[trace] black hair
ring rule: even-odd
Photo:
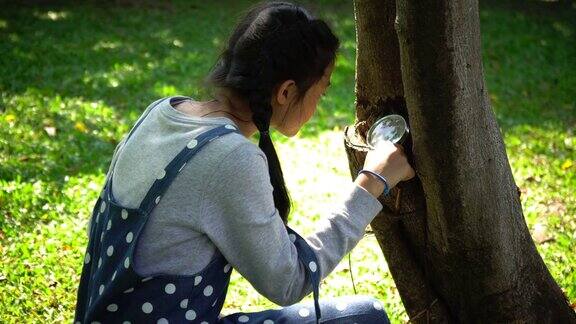
[[[275,205],[282,219],[286,224],[290,210],[290,199],[286,188],[280,163],[269,133],[270,120],[272,115],[271,98],[276,87],[286,80],[294,80],[298,90],[296,101],[301,102],[307,90],[323,76],[326,68],[334,62],[340,43],[326,22],[314,17],[305,9],[289,2],[281,1],[265,1],[252,6],[245,14],[234,29],[225,48],[205,80],[210,85],[228,89],[248,100],[252,114],[252,120],[260,133],[259,146],[265,154],[267,158]]]

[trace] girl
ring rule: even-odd
[[[128,134],[116,148],[103,190],[95,206],[89,226],[89,239],[77,299],[75,321],[82,323],[298,323],[387,323],[388,319],[379,301],[366,295],[318,301],[319,283],[362,238],[366,227],[383,207],[376,198],[386,189],[415,176],[400,147],[390,144],[368,154],[363,171],[347,189],[347,198],[324,219],[316,232],[305,239],[286,225],[290,203],[279,162],[269,134],[270,126],[286,136],[294,136],[313,114],[319,98],[328,87],[339,42],[325,22],[310,15],[305,9],[286,2],[265,2],[251,8],[235,29],[224,51],[207,79],[214,87],[213,100],[201,102],[185,96],[174,96],[155,101],[148,107]],[[238,313],[220,316],[232,269],[236,269],[263,295],[283,308],[253,313]],[[314,293],[314,303],[294,304],[310,293]],[[259,146],[254,145],[248,138],[259,132]]]

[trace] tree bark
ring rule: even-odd
[[[357,32],[356,93],[357,122],[345,130],[346,148],[353,177],[362,166],[365,156],[364,137],[367,129],[378,117],[392,113],[402,114],[409,122],[413,138],[404,145],[419,178],[397,186],[390,197],[380,197],[385,209],[371,224],[385,256],[408,314],[413,321],[490,323],[495,322],[527,322],[576,323],[576,315],[569,307],[562,292],[549,273],[537,251],[528,231],[500,132],[489,103],[484,84],[481,55],[478,5],[476,1],[400,1],[397,10],[397,36],[394,30],[396,11],[394,1],[356,0],[355,7]]]

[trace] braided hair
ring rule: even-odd
[[[286,188],[280,163],[269,132],[272,109],[271,101],[275,87],[287,80],[294,80],[298,90],[296,101],[301,103],[307,90],[322,77],[327,66],[334,62],[340,42],[325,22],[312,16],[308,11],[301,7],[285,1],[264,1],[250,8],[234,29],[225,48],[205,80],[210,85],[231,90],[248,101],[252,114],[252,120],[260,133],[259,146],[267,158],[275,205],[282,219],[286,224],[290,210],[290,199]]]

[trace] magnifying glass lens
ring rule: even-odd
[[[369,130],[367,134],[367,145],[373,149],[381,143],[385,141],[390,141],[393,143],[397,143],[402,144],[408,132],[407,123],[401,115],[388,115],[376,121]]]

